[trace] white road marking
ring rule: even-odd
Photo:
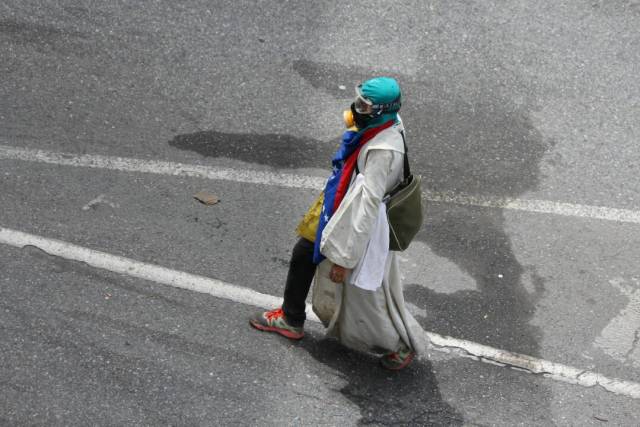
[[[282,299],[221,281],[174,270],[90,249],[69,243],[0,227],[0,243],[20,248],[27,246],[34,246],[52,255],[75,261],[83,262],[94,267],[170,286],[209,294],[219,298],[263,308],[272,308],[281,305]],[[609,378],[597,373],[568,366],[520,354],[513,353],[472,342],[443,336],[430,332],[425,332],[434,350],[457,355],[500,366],[540,375],[558,381],[589,387],[601,386],[606,391],[640,400],[640,383]],[[308,307],[309,319],[318,322],[317,318]]]
[[[161,161],[157,161],[97,155],[60,153],[11,147],[0,145],[0,159],[8,159],[77,167],[83,167],[131,172],[148,173],[176,176],[181,176],[257,184],[272,185],[291,188],[310,189],[324,189],[325,178],[272,172],[240,170],[229,168],[222,168]]]
[[[16,160],[70,166],[178,176],[183,176],[294,188],[320,190],[324,188],[325,178],[274,172],[212,167],[179,163],[97,155],[62,153],[13,147],[0,144],[0,159]],[[428,201],[492,208],[515,210],[536,213],[541,213],[640,224],[640,211],[549,201],[545,200],[498,198],[425,190],[423,196]]]
[[[610,281],[611,285],[622,293],[629,301],[626,307],[616,316],[611,320],[596,339],[594,344],[606,353],[613,358],[622,362],[630,362],[635,366],[640,367],[640,280],[633,278],[626,280],[622,278],[615,278]]]

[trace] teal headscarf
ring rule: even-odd
[[[360,90],[363,96],[375,104],[386,104],[401,100],[401,92],[400,87],[397,81],[390,77],[377,77],[365,81],[360,86]],[[378,126],[390,120],[396,120],[399,107],[393,111],[386,112],[370,120],[365,129],[372,127]]]

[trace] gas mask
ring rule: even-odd
[[[354,126],[361,129],[367,126],[368,121],[373,117],[367,114],[363,114],[357,111],[355,107],[355,103],[352,103],[349,110],[343,111],[343,119],[346,127],[350,128]]]

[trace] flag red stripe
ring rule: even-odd
[[[377,134],[393,125],[396,120],[389,120],[389,121],[377,127],[366,130],[361,137],[358,147],[346,160],[342,169],[339,183],[336,190],[334,201],[333,212],[337,210],[348,189],[356,163],[360,151],[366,143],[377,135]]]

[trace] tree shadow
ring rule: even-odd
[[[536,273],[535,268],[521,266],[512,251],[510,242],[502,227],[502,218],[483,213],[478,209],[466,209],[441,211],[429,218],[418,238],[427,243],[434,253],[453,261],[466,273],[474,279],[478,289],[457,291],[453,293],[440,293],[416,284],[405,284],[405,299],[425,310],[426,316],[421,321],[425,327],[434,332],[534,356],[540,356],[539,341],[542,337],[541,329],[529,323],[535,312],[535,303],[543,294],[545,280]],[[525,277],[529,284],[529,291],[525,287],[523,281]],[[430,267],[426,265],[427,275]]]
[[[252,133],[240,134],[211,131],[202,131],[190,134],[179,135],[170,141],[169,145],[183,150],[192,151],[207,157],[221,157],[239,160],[250,163],[267,165],[277,168],[290,168],[321,167],[330,164],[330,160],[336,145],[326,143],[310,138],[302,138],[281,134],[258,134]]]

